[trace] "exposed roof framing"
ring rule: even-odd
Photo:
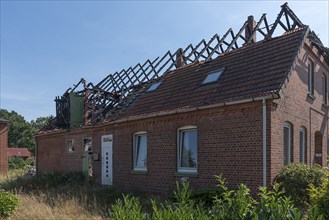
[[[193,64],[203,61],[207,62],[217,57],[221,54],[230,52],[246,45],[254,42],[256,33],[259,33],[265,39],[269,39],[274,36],[274,32],[280,27],[287,32],[304,26],[303,24],[289,7],[287,3],[281,5],[281,10],[274,23],[269,25],[265,13],[254,26],[250,26],[247,20],[236,34],[231,28],[221,37],[217,33],[208,41],[202,39],[195,47],[191,44],[184,49],[180,48],[176,52],[167,51],[164,55],[153,60],[148,60],[141,64],[136,65],[107,76],[94,86],[91,82],[87,85],[83,78],[73,88],[69,88],[64,94],[62,98],[57,97],[55,102],[64,107],[59,107],[57,117],[60,111],[64,112],[68,105],[63,104],[63,97],[68,97],[68,93],[77,93],[85,96],[85,124],[95,123],[108,116],[120,114],[139,94],[144,92],[152,83],[160,79],[162,75],[186,65]],[[80,91],[76,91],[80,84],[83,84],[84,89]],[[244,35],[243,31],[248,31],[249,34]],[[61,120],[65,125],[67,120]]]

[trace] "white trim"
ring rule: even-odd
[[[188,126],[181,127],[177,129],[177,172],[192,173],[197,173],[198,155],[197,153],[196,161],[196,168],[182,167],[180,167],[181,161],[181,149],[180,149],[182,145],[181,146],[182,142],[181,137],[181,132],[184,131],[196,131],[197,133],[197,126],[192,125],[188,125]],[[198,153],[198,144],[197,146],[197,151]]]
[[[292,154],[291,156],[292,142],[292,125],[290,123],[286,122],[284,122],[284,124],[283,128],[287,128],[289,129],[288,136],[289,134],[288,139],[288,143],[287,158],[287,164],[286,164],[285,164],[285,160],[284,162],[284,165],[290,164],[288,163],[291,163],[291,158]],[[285,155],[285,150],[286,150],[284,145],[284,157]],[[284,137],[284,132],[283,135],[283,139],[285,142]]]
[[[266,100],[264,97],[262,101],[263,107],[263,113],[262,111],[263,116],[262,120],[263,136],[263,186],[265,186],[266,188],[267,172],[267,137],[267,131],[266,133],[267,125],[267,117]]]
[[[148,152],[147,147],[148,149],[147,144],[148,146],[147,141],[147,136],[148,136],[146,131],[139,131],[141,132],[137,132],[133,134],[133,170],[136,171],[147,171],[147,150]],[[137,154],[136,149],[136,139],[137,141],[136,137],[138,136],[142,136],[145,135],[146,137],[146,165],[144,167],[136,166],[136,156],[137,158],[136,152]]]

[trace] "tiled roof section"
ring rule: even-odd
[[[261,41],[222,55],[210,62],[206,63],[192,64],[168,73],[163,76],[164,81],[155,92],[146,93],[142,94],[133,102],[131,106],[122,113],[119,118],[172,110],[184,108],[204,106],[229,101],[239,100],[263,96],[279,92],[280,88],[283,84],[296,57],[298,51],[308,30],[308,26],[288,33],[279,37]],[[225,67],[225,70],[219,81],[213,84],[207,85],[201,85],[203,81],[209,72],[217,70]]]
[[[27,148],[8,148],[7,151],[7,156],[10,157],[15,156],[26,157],[30,157],[31,155],[31,154],[28,150]]]

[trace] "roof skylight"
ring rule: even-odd
[[[223,74],[224,70],[225,69],[222,69],[212,72],[209,73],[202,83],[202,84],[206,84],[211,83],[218,81],[222,74]]]
[[[146,92],[150,92],[154,91],[159,87],[162,82],[161,80],[160,82],[156,82],[151,85],[147,90]]]

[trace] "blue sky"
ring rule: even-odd
[[[95,84],[109,74],[114,72],[163,55],[167,50],[176,51],[177,48],[184,47],[191,43],[195,44],[204,38],[208,40],[217,32],[222,36],[231,26],[236,33],[249,15],[254,15],[256,21],[266,12],[269,23],[273,23],[284,1],[163,1],[159,2],[151,1],[26,1],[1,1],[1,38],[0,101],[0,108],[15,111],[22,115],[29,121],[41,116],[55,115],[55,96],[62,95],[65,90],[83,78]],[[324,45],[328,47],[329,23],[329,1],[302,1],[288,1],[288,5],[302,21],[318,34]]]

